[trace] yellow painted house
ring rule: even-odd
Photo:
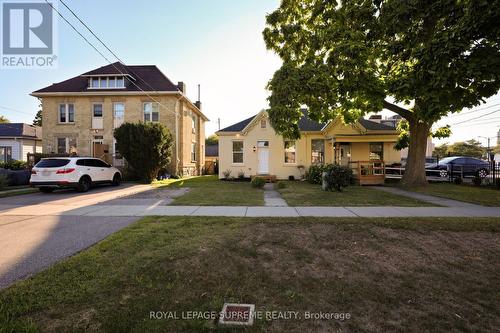
[[[281,136],[276,134],[269,121],[267,112],[263,111],[254,116],[218,131],[219,143],[219,178],[225,178],[224,173],[230,171],[233,178],[242,173],[247,177],[258,175],[272,175],[279,179],[286,179],[292,176],[296,179],[300,179],[312,164],[323,163],[336,163],[356,167],[360,162],[373,165],[378,164],[383,160],[386,164],[400,162],[400,152],[393,148],[398,136],[396,129],[390,126],[363,119],[351,125],[344,124],[340,119],[336,119],[326,124],[322,124],[311,120],[307,116],[307,111],[303,110],[304,115],[299,122],[299,127],[301,131],[301,139],[294,141],[284,140]]]

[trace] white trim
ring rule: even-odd
[[[75,104],[73,103],[58,103],[57,106],[58,106],[57,111],[57,122],[58,124],[71,125],[76,123],[76,113]],[[65,106],[65,117],[66,121],[62,122],[61,120],[60,113],[60,106],[63,105]],[[73,122],[69,121],[69,105],[73,105]]]
[[[245,144],[244,140],[238,139],[233,139],[235,140],[231,140],[231,159],[232,165],[244,165],[245,159]],[[235,151],[234,150],[234,142],[242,142],[242,148],[240,153],[240,151],[236,151],[237,154],[241,153],[243,162],[239,163],[240,162],[234,162],[234,155]]]
[[[159,123],[160,121],[160,104],[157,102],[153,101],[149,101],[149,102],[143,102],[142,105],[142,121],[145,122]],[[151,103],[152,105],[150,116],[150,120],[148,121],[146,121],[144,116],[145,114],[145,109],[144,111],[145,104],[148,104]],[[157,104],[157,108],[158,120],[154,121],[153,120],[153,104]]]

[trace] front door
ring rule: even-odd
[[[348,166],[349,164],[350,159],[351,155],[351,145],[349,144],[341,144],[340,147],[340,165]]]
[[[258,141],[257,150],[258,148],[257,154],[258,152],[258,171],[257,169],[258,174],[269,174],[269,142],[267,141]]]

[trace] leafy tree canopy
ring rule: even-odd
[[[42,110],[39,110],[36,114],[34,119],[33,121],[33,125],[38,126],[42,126]]]
[[[485,156],[486,150],[479,141],[473,139],[463,142],[457,142],[450,145],[446,144],[440,145],[434,149],[433,156],[442,158],[448,156],[466,156],[480,158]]]
[[[365,114],[386,108],[404,117],[409,122],[409,161],[404,180],[409,185],[425,183],[425,144],[432,125],[446,114],[479,105],[484,99],[497,93],[500,86],[500,0],[431,0],[354,0],[350,1],[300,0],[283,0],[279,8],[267,16],[267,26],[263,32],[266,45],[281,57],[283,64],[270,81],[267,87],[271,90],[269,116],[275,130],[286,137],[296,138],[300,136],[298,122],[301,116],[300,107],[306,105],[309,109],[309,116],[315,120],[324,122],[339,116],[346,122],[352,122]]]
[[[5,117],[6,116],[0,115],[0,123],[10,123],[10,120]]]
[[[126,160],[128,164],[139,177],[146,182],[150,182],[156,178],[160,170],[167,168],[171,158],[171,150],[173,142],[173,138],[167,128],[161,124],[157,123],[124,123],[114,131],[114,135],[118,150]]]
[[[205,145],[211,145],[218,144],[218,139],[217,135],[213,134],[211,135],[205,139]]]

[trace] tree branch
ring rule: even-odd
[[[383,102],[383,106],[384,108],[396,113],[397,114],[408,120],[408,121],[413,119],[413,117],[412,113],[408,110],[385,100]]]

